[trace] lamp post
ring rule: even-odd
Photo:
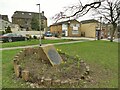
[[[41,42],[41,23],[40,10],[40,4],[36,4],[38,7],[39,5],[39,15],[38,20],[39,18],[39,24],[40,36],[40,47],[42,45]]]
[[[100,30],[99,39],[101,39],[101,37],[102,27],[101,22],[102,24],[102,17],[100,17]]]

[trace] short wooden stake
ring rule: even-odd
[[[29,79],[29,71],[27,70],[23,70],[22,72],[22,76],[23,80],[28,81]]]

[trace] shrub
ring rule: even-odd
[[[37,39],[37,35],[36,37],[34,34],[33,39]]]
[[[6,33],[12,33],[11,28],[9,25],[5,30]]]

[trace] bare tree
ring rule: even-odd
[[[56,22],[62,19],[71,18],[72,17],[73,18],[77,18],[81,17],[86,14],[92,9],[94,8],[95,9],[100,7],[101,3],[101,1],[96,1],[92,3],[88,4],[87,4],[83,6],[80,0],[78,1],[80,2],[76,5],[72,5],[67,7],[65,7],[63,11],[58,13],[52,17],[53,21],[54,19],[55,21]]]
[[[110,41],[113,42],[113,37],[115,33],[115,32],[117,29],[117,21],[120,15],[120,13],[118,13],[118,10],[120,10],[120,7],[118,7],[120,3],[120,0],[104,0],[104,2],[101,2],[101,6],[99,8],[95,9],[95,13],[96,11],[95,15],[100,15],[105,19],[103,20],[107,20],[112,26],[113,27],[111,33],[111,37]]]

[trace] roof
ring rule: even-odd
[[[75,21],[79,23],[81,23],[75,19],[71,20],[63,21],[61,22],[55,23],[49,26],[61,25],[64,23],[65,24],[69,23],[67,22]]]
[[[6,21],[9,21],[8,16],[9,15],[1,15],[2,19]]]
[[[82,24],[91,23],[96,23],[100,22],[94,19],[89,19],[91,20],[85,20],[81,21]]]
[[[37,16],[38,18],[39,13],[35,12],[31,12],[23,11],[15,11],[12,17],[13,18],[23,18],[30,19],[34,16]],[[47,20],[48,19],[44,16],[42,16],[42,13],[39,14],[43,17],[40,18]]]

